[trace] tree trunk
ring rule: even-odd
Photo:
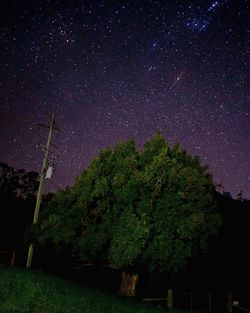
[[[120,286],[119,295],[125,296],[129,296],[131,297],[135,296],[136,291],[136,287],[138,280],[138,274],[133,273],[133,274],[128,273],[126,272],[122,272],[122,281]]]

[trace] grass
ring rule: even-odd
[[[113,296],[97,290],[81,286],[69,281],[57,277],[46,275],[40,272],[29,271],[15,268],[6,268],[2,267],[0,270],[0,312],[3,313],[162,313],[168,310],[144,305],[131,299],[123,299],[116,296]],[[184,313],[184,311],[171,310],[170,313]]]

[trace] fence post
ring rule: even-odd
[[[13,250],[10,263],[11,266],[14,266],[15,259],[16,253],[16,252],[17,251]]]
[[[209,294],[209,312],[211,312],[212,306],[212,296],[210,292]]]
[[[173,293],[172,289],[168,289],[167,296],[167,306],[169,309],[173,308]]]
[[[232,313],[233,309],[233,307],[232,294],[233,293],[229,292],[227,302],[227,311],[228,313]]]

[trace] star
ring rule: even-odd
[[[173,89],[179,82],[181,82],[182,78],[183,80],[186,73],[186,70],[185,69],[183,70],[177,75],[173,81],[173,82],[170,87],[170,90],[174,90]]]
[[[187,27],[193,31],[196,31],[201,32],[205,30],[206,30],[209,25],[209,21],[208,20],[195,18],[196,19],[190,20],[192,21],[187,22]]]

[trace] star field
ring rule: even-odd
[[[159,129],[170,144],[178,142],[190,153],[200,156],[202,163],[208,165],[215,182],[235,197],[239,191],[243,189],[243,197],[250,197],[250,124],[249,81],[250,32],[248,20],[249,0],[207,1],[152,1],[129,0],[125,1],[48,1],[11,1],[1,5],[0,40],[1,71],[0,82],[0,127],[1,133],[0,142],[1,160],[16,168],[40,171],[43,154],[39,145],[45,143],[48,130],[38,128],[37,123],[46,123],[45,111],[55,112],[57,125],[62,130],[60,135],[53,134],[54,151],[59,157],[55,159],[51,158],[50,163],[55,165],[55,171],[52,179],[45,182],[47,190],[56,190],[72,184],[74,180],[96,155],[100,149],[131,137],[135,138],[139,148]]]

